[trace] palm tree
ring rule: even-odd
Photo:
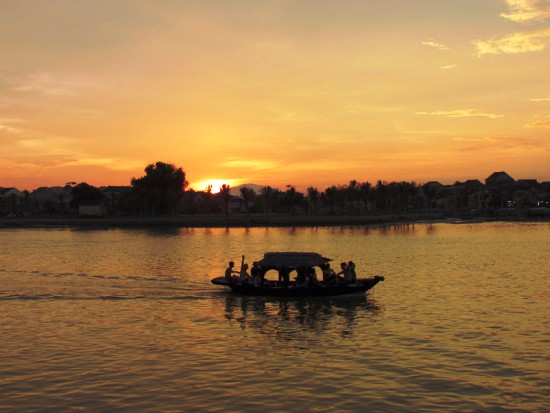
[[[360,194],[365,208],[365,212],[368,212],[369,206],[368,208],[370,201],[371,203],[372,189],[372,185],[367,181],[360,184],[359,187]]]
[[[295,187],[291,185],[287,185],[287,189],[285,192],[285,199],[286,203],[290,209],[291,215],[295,215],[296,211],[296,207],[299,202],[300,196],[301,195],[297,192]]]
[[[230,189],[230,185],[226,184],[222,184],[220,188],[219,194],[220,194],[224,207],[225,213],[228,218],[229,215],[229,202],[231,198]]]
[[[376,205],[378,209],[384,212],[387,210],[388,198],[388,191],[387,182],[378,179],[375,189]]]
[[[267,216],[271,210],[273,202],[274,196],[274,189],[269,186],[265,186],[260,189],[260,196],[263,202],[265,215]]]
[[[324,194],[326,199],[330,206],[330,210],[333,215],[335,212],[335,208],[337,200],[338,192],[338,188],[334,185],[330,187],[325,189]]]
[[[307,197],[310,203],[312,210],[312,214],[317,215],[317,209],[319,198],[319,190],[316,188],[311,186],[307,188]]]
[[[240,193],[242,198],[243,198],[245,205],[247,216],[250,216],[249,209],[250,202],[252,201],[255,195],[255,193],[253,189],[247,186],[244,186],[240,188]]]
[[[358,182],[355,180],[351,180],[348,185],[347,187],[348,197],[349,195],[349,200],[351,204],[351,212],[355,212],[357,209],[359,198],[360,197],[359,188]]]

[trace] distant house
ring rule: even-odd
[[[243,199],[241,197],[237,196],[231,196],[228,207],[229,207],[229,213],[244,213],[245,211],[245,203]]]
[[[110,213],[114,213],[117,209],[119,205],[120,200],[124,194],[128,193],[132,188],[129,186],[105,186],[99,188],[105,200],[105,207],[106,211]]]
[[[446,195],[444,192],[445,186],[437,181],[430,181],[420,187],[420,194],[424,200],[424,207],[428,209],[438,208],[442,208],[446,207]]]
[[[480,210],[487,209],[490,196],[488,191],[486,189],[485,185],[478,180],[466,180],[468,181],[455,183],[452,187],[453,202],[448,203],[453,207],[450,209],[473,210]]]
[[[541,190],[541,184],[538,183],[536,179],[520,179],[515,182],[513,191],[512,196],[512,201],[514,206],[523,207],[534,207],[539,205]]]
[[[495,172],[485,179],[486,186],[490,193],[491,197],[489,203],[489,207],[494,209],[505,208],[511,206],[512,200],[513,185],[515,184],[515,180],[505,172]]]
[[[503,172],[496,172],[492,173],[489,177],[486,178],[485,182],[488,187],[500,187],[510,185],[514,183],[516,183],[515,182],[514,178],[513,178],[505,172],[501,171]]]
[[[0,188],[0,215],[14,215],[22,212],[22,207],[25,201],[26,197],[24,193],[13,187],[7,188]]]
[[[540,188],[538,205],[537,206],[541,207],[545,207],[549,208],[550,206],[550,183],[549,181],[545,181],[540,184]]]
[[[88,217],[103,217],[106,215],[107,211],[103,200],[95,200],[93,201],[83,201],[79,204],[78,208],[78,212],[79,216]]]
[[[59,185],[54,187],[41,187],[34,190],[30,195],[31,210],[35,213],[45,213],[49,214],[54,213],[63,213],[71,211],[70,203],[72,198],[71,186],[60,187]]]

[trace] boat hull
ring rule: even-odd
[[[228,283],[223,276],[211,280],[212,284],[225,286],[230,288],[232,292],[243,295],[282,297],[306,297],[333,296],[362,293],[366,292],[385,279],[379,275],[366,279],[362,279],[353,284],[341,284],[333,286],[322,286],[300,287],[292,285],[287,288],[271,285],[259,287],[250,284]]]

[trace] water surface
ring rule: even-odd
[[[380,227],[126,230],[30,229],[0,230],[0,411],[293,411],[545,411],[550,403],[550,339],[549,224],[488,223],[467,225],[425,224]],[[228,260],[239,261],[243,252],[251,262],[267,251],[317,251],[338,261],[354,260],[360,275],[383,274],[387,279],[366,296],[284,300],[235,296],[209,283],[209,279],[222,274]]]

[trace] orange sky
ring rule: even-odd
[[[480,0],[296,1],[156,1],[134,0],[60,1],[23,0],[4,2],[0,16],[0,143],[4,167],[0,171],[0,186],[27,189],[83,181],[95,185],[128,185],[132,177],[142,176],[146,165],[160,160],[182,166],[195,190],[210,180],[267,185],[323,188],[352,180],[438,180],[445,183],[468,179],[484,179],[494,171],[505,170],[515,178],[550,179],[550,0]]]

